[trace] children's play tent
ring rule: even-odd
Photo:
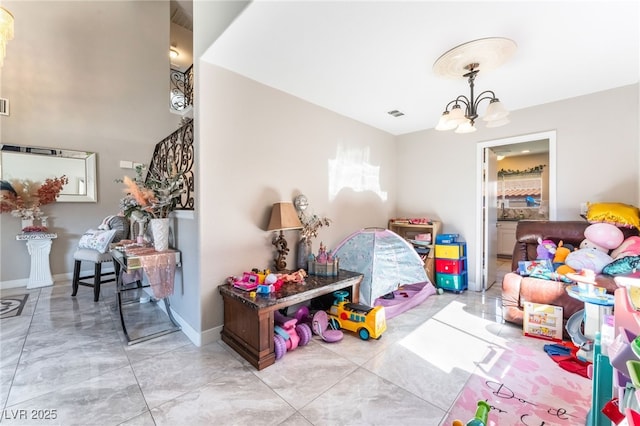
[[[367,228],[356,232],[344,239],[335,249],[334,254],[339,258],[340,268],[364,274],[360,289],[360,303],[372,306],[381,304],[387,306],[387,319],[423,301],[430,295],[435,293],[435,288],[430,282],[424,269],[423,262],[420,257],[409,243],[397,234],[387,229]],[[380,297],[393,292],[395,296],[395,302]],[[410,285],[406,291],[395,291],[403,288]],[[395,309],[391,305],[403,305]]]

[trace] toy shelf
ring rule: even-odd
[[[437,236],[440,234],[442,224],[438,221],[429,221],[426,223],[411,223],[406,219],[390,219],[388,223],[388,229],[394,232],[409,242],[420,256],[424,263],[425,270],[430,281],[435,284],[435,258],[434,249]]]

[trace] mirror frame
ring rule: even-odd
[[[97,166],[96,153],[46,147],[30,146],[25,146],[9,144],[0,144],[0,178],[2,178],[2,155],[5,153],[17,153],[35,155],[80,159],[84,160],[85,165],[86,187],[86,194],[60,194],[57,199],[57,202],[97,202]],[[27,175],[26,179],[30,178]]]

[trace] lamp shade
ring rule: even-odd
[[[289,202],[279,202],[273,204],[269,224],[267,229],[268,231],[279,230],[298,229],[302,229],[303,226],[299,219],[293,203]]]
[[[449,114],[448,123],[452,123],[456,125],[458,125],[462,123],[466,120],[465,114],[459,104],[455,104],[452,108]]]
[[[500,120],[508,116],[509,112],[498,99],[493,99],[488,106],[485,113],[483,120],[488,122],[493,121]]]
[[[475,126],[471,124],[472,123],[468,120],[458,125],[458,126],[454,132],[459,134],[470,133],[474,132],[477,130]]]
[[[435,128],[436,130],[441,131],[450,130],[454,129],[457,125],[455,121],[453,121],[449,120],[449,112],[445,111],[442,115],[438,123]]]
[[[511,122],[510,121],[507,117],[501,119],[487,122],[485,127],[490,128],[494,128],[502,126],[507,124]]]

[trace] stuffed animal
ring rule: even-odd
[[[604,267],[614,260],[605,252],[592,248],[586,248],[582,248],[569,254],[566,259],[565,263],[576,271],[580,271],[584,269],[588,269],[593,271],[597,274],[601,273]]]
[[[584,234],[585,238],[606,250],[607,252],[620,246],[624,239],[624,235],[618,227],[609,223],[595,223],[590,225],[585,229]]]
[[[566,264],[566,258],[573,250],[573,246],[569,244],[565,245],[563,241],[560,241],[557,246],[553,261],[554,270],[559,274],[564,275],[568,273],[573,273],[576,271]]]
[[[631,236],[626,239],[616,248],[610,253],[611,257],[616,260],[627,256],[640,256],[640,236]]]
[[[581,243],[579,247],[580,251],[582,249],[590,249],[599,251],[604,253],[608,253],[610,251],[609,250],[588,239],[584,239]]]
[[[551,240],[538,238],[537,255],[537,260],[546,260],[544,259],[552,260],[556,251],[556,244]]]
[[[576,271],[572,268],[564,263],[556,268],[555,272],[562,275],[566,275],[570,273],[575,273]]]
[[[553,263],[565,263],[566,258],[571,251],[570,248],[564,246],[564,244],[562,240],[557,245],[555,254],[553,258]]]

